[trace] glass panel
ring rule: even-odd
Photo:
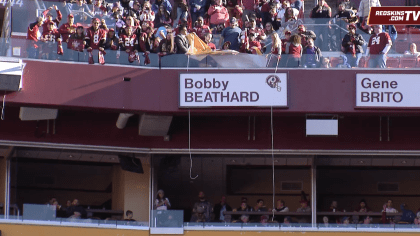
[[[205,224],[204,222],[204,227],[242,227],[242,223],[236,223],[220,222],[206,222]],[[189,223],[192,224],[194,223]]]
[[[183,223],[184,213],[182,210],[153,210],[152,228],[153,227],[166,227],[177,228],[181,228],[183,227]]]
[[[328,224],[318,224],[318,227],[321,228],[352,228],[356,229],[357,228],[357,224],[342,224],[330,223]]]
[[[101,225],[117,225],[117,221],[115,220],[98,220],[98,223]]]
[[[23,219],[28,220],[52,221],[55,220],[56,216],[56,206],[50,205],[27,204],[26,204],[23,204]]]
[[[312,228],[312,224],[310,223],[295,223],[285,224],[283,223],[279,225],[281,226],[279,227],[284,228],[292,227],[295,228]]]
[[[117,226],[121,225],[128,226],[143,226],[147,227],[148,225],[148,223],[146,222],[129,221],[117,221]]]

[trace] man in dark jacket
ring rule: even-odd
[[[356,32],[356,26],[355,24],[351,24],[347,27],[349,28],[349,33],[344,36],[342,43],[343,50],[346,55],[348,63],[353,67],[358,67],[359,61],[362,55],[363,51],[363,46],[365,42],[362,36],[358,34],[354,33]]]
[[[298,34],[301,38],[301,43],[303,48],[307,46],[308,46],[308,39],[311,38],[314,42],[316,39],[316,34],[311,30],[307,30],[305,26],[303,25],[299,25],[298,28]]]
[[[190,46],[189,43],[188,39],[186,37],[187,33],[187,29],[186,26],[180,26],[179,30],[179,34],[175,37],[175,41],[177,48],[177,54],[183,54],[187,53],[189,46]]]
[[[217,222],[225,222],[228,220],[224,218],[226,217],[224,214],[225,211],[232,211],[232,209],[226,202],[226,197],[224,196],[223,195],[219,203],[214,206],[214,211],[215,219],[213,219]]]
[[[329,33],[331,14],[331,8],[326,5],[325,4],[325,0],[319,0],[317,6],[313,8],[310,14],[310,17],[315,19],[315,24],[317,24],[317,26],[315,26],[315,34],[317,35],[318,39],[317,41],[316,39],[317,44],[316,45],[324,51],[329,51],[330,49],[329,41],[330,41]]]

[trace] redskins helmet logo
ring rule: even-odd
[[[275,75],[271,75],[267,77],[266,82],[268,86],[272,88],[276,88],[279,93],[281,91],[281,89],[280,85],[281,81],[279,77]]]

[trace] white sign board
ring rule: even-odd
[[[420,108],[420,76],[415,74],[356,74],[356,107],[364,107],[405,108]]]
[[[276,74],[272,73],[231,73],[227,74],[180,74],[179,86],[180,90],[179,103],[179,107],[272,107],[287,107],[287,74],[283,73]]]
[[[306,135],[308,136],[313,135],[317,136],[326,135],[337,136],[338,134],[338,120],[334,119],[307,119],[306,122]]]

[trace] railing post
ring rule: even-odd
[[[316,195],[317,197],[316,190],[316,171],[315,156],[312,157],[311,174],[311,181],[312,189],[311,194],[312,198],[311,202],[312,216],[312,227],[316,227],[317,211],[316,206],[318,205],[316,204],[317,200]]]

